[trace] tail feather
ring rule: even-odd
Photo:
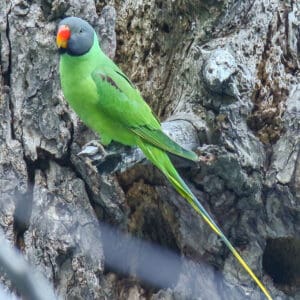
[[[188,201],[188,202],[194,209],[205,221],[216,234],[220,237],[231,252],[234,256],[260,288],[268,300],[272,300],[271,295],[263,284],[257,277],[235,248],[226,237],[218,226],[211,217],[203,206],[185,183],[176,170],[169,158],[167,154],[163,151],[151,145],[141,142],[139,146],[142,150],[148,159],[157,167],[161,170],[168,179],[179,194]]]

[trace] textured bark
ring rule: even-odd
[[[0,230],[0,240],[1,244],[0,253],[0,264],[3,270],[8,277],[11,282],[13,286],[17,287],[20,292],[26,299],[39,300],[52,300],[56,298],[53,290],[49,283],[40,275],[35,272],[28,264],[16,250],[9,245],[5,238],[1,229]],[[2,295],[0,288],[0,293],[1,299],[10,299],[8,293]]]
[[[65,102],[60,89],[58,70],[59,57],[55,45],[56,24],[65,16],[76,15],[89,21],[101,37],[103,48],[122,68],[140,89],[146,100],[176,139],[199,153],[201,160],[195,165],[176,163],[188,184],[253,269],[278,299],[297,299],[300,295],[300,81],[299,71],[300,51],[300,1],[223,0],[203,1],[182,0],[168,1],[153,0],[97,1],[0,0],[0,59],[1,63],[0,96],[0,225],[11,244],[19,248],[30,264],[53,284],[56,294],[68,299],[256,299],[263,298],[254,284],[215,235],[172,188],[157,170],[149,164],[140,164],[142,157],[133,150],[113,145],[103,154],[93,142],[99,138],[81,123]],[[157,252],[170,253],[173,276],[167,280],[154,281],[144,276],[150,268],[149,263]],[[108,224],[149,242],[145,244],[129,240],[118,231],[105,229]],[[16,288],[6,275],[0,273],[0,281],[12,290]],[[159,256],[157,269],[153,268],[153,277],[162,272],[164,256]],[[122,260],[114,252],[122,253],[127,263],[122,266]],[[152,243],[162,246],[159,250],[151,251]],[[182,139],[182,127],[187,133]]]

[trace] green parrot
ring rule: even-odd
[[[99,45],[97,36],[93,28],[85,21],[76,17],[67,17],[59,23],[56,40],[60,53],[60,77],[62,89],[65,97],[70,105],[86,125],[101,135],[101,144],[108,145],[112,140],[127,145],[140,147],[144,154],[155,166],[161,170],[176,190],[208,224],[211,228],[223,241],[239,262],[256,283],[268,299],[272,299],[268,291],[223,233],[177,172],[167,154],[170,153],[196,162],[198,158],[196,154],[181,147],[162,132],[160,124],[148,105],[143,99],[139,91],[122,71],[104,54]]]

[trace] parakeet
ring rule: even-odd
[[[268,291],[226,237],[218,226],[179,175],[169,158],[168,153],[174,154],[189,160],[197,161],[197,156],[194,152],[184,149],[164,134],[158,121],[136,87],[120,69],[117,65],[104,54],[100,47],[96,33],[89,23],[77,17],[67,17],[59,23],[56,39],[60,54],[60,77],[63,93],[68,102],[84,123],[100,135],[102,144],[108,145],[112,140],[127,145],[140,147],[145,155],[167,178],[177,191],[207,223],[211,228],[223,241],[239,262],[257,284],[268,299],[272,299]]]

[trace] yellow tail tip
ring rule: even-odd
[[[240,255],[235,248],[231,248],[233,249],[230,249],[233,254],[238,261],[240,263],[250,276],[255,282],[264,294],[268,300],[272,300],[271,294],[269,292],[262,282],[261,282],[248,265]]]

